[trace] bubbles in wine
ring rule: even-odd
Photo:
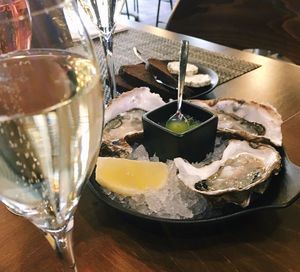
[[[97,71],[93,63],[89,60],[75,54],[68,54],[58,51],[31,50],[30,54],[16,56],[6,60],[0,61],[0,89],[5,89],[0,94],[0,170],[2,175],[0,185],[0,189],[4,203],[16,211],[25,214],[29,214],[34,223],[42,228],[57,228],[57,224],[62,226],[71,214],[78,201],[78,193],[98,154],[99,142],[101,137],[103,108],[102,101],[102,93]]]

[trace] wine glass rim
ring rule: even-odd
[[[54,10],[65,7],[75,1],[73,0],[56,0],[56,3],[52,4],[47,7],[44,6],[39,9],[32,11],[30,7],[30,0],[25,0],[26,4],[28,4],[29,8],[28,11],[29,11],[28,15],[20,15],[16,17],[12,18],[8,18],[2,19],[0,20],[0,24],[13,21],[19,21],[27,19],[29,17],[31,18],[36,16],[41,15],[46,13],[47,14]],[[45,2],[47,2],[47,0],[43,0],[42,3]]]

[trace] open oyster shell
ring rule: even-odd
[[[214,160],[210,163],[197,167],[187,162],[181,158],[176,158],[174,162],[179,171],[178,176],[183,183],[192,190],[208,196],[221,196],[231,202],[244,206],[249,204],[251,194],[254,189],[258,192],[263,193],[267,186],[257,187],[265,182],[274,174],[279,172],[281,165],[281,157],[277,150],[271,146],[263,144],[254,144],[247,141],[234,140],[230,140],[220,159]]]
[[[135,88],[128,92],[124,93],[112,100],[105,110],[103,138],[101,149],[101,156],[108,156],[127,157],[133,151],[129,143],[136,141],[140,138],[143,132],[142,119],[142,115],[147,111],[152,110],[165,104],[158,94],[151,93],[149,88],[145,87],[138,88]]]
[[[190,102],[214,112],[219,117],[218,127],[218,131],[222,133],[229,134],[232,136],[236,136],[251,141],[270,143],[274,144],[276,146],[282,146],[282,137],[281,128],[282,120],[280,115],[274,107],[270,105],[254,102],[248,102],[241,100],[230,98],[224,98],[226,99],[202,100],[191,100]]]
[[[179,172],[178,178],[189,188],[218,202],[224,201],[237,204],[244,207],[249,205],[253,192],[263,193],[268,186],[269,178],[280,170],[281,164],[281,158],[276,149],[267,144],[271,143],[276,146],[280,146],[282,142],[281,126],[282,120],[276,109],[268,105],[234,99],[221,99],[217,100],[190,100],[195,104],[205,108],[217,114],[219,118],[218,131],[230,138],[240,138],[246,140],[228,140],[228,146],[224,147],[218,158],[214,157],[212,163],[196,167],[179,158],[174,160]],[[142,116],[144,112],[152,110],[165,104],[158,94],[151,93],[149,89],[144,87],[134,89],[112,100],[105,112],[105,125],[101,150],[101,156],[129,157],[132,152],[132,143],[141,143],[142,133]],[[214,186],[222,180],[222,186]]]

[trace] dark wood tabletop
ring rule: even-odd
[[[209,225],[184,227],[145,223],[126,216],[104,204],[86,187],[75,216],[74,247],[79,272],[103,271],[108,272],[182,272],[217,271],[240,272],[270,271],[277,272],[300,271],[300,199],[287,208],[276,210],[267,210],[245,215],[229,221]],[[202,40],[184,36],[153,27],[132,24],[133,27],[172,39],[186,38],[193,45],[234,56],[242,59],[261,64],[261,67],[217,87],[212,95],[216,97],[233,97],[270,103],[276,107],[284,120],[282,128],[285,148],[289,157],[295,164],[300,165],[300,67],[295,65],[232,49]],[[0,206],[0,271],[16,272],[61,271],[61,266],[52,249],[40,231],[25,219],[11,214],[4,206]]]

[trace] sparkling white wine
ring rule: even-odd
[[[16,50],[25,49],[29,49],[31,41],[31,19],[29,11],[29,6],[27,0],[2,0],[0,3],[0,53],[5,53],[10,52]]]
[[[49,230],[59,228],[69,219],[78,201],[82,185],[91,172],[98,154],[102,128],[103,117],[102,92],[97,71],[93,62],[78,55],[57,50],[53,51],[33,50],[7,59],[0,59],[0,170],[1,174],[0,183],[0,196],[5,204],[15,211],[27,217],[40,228]]]

